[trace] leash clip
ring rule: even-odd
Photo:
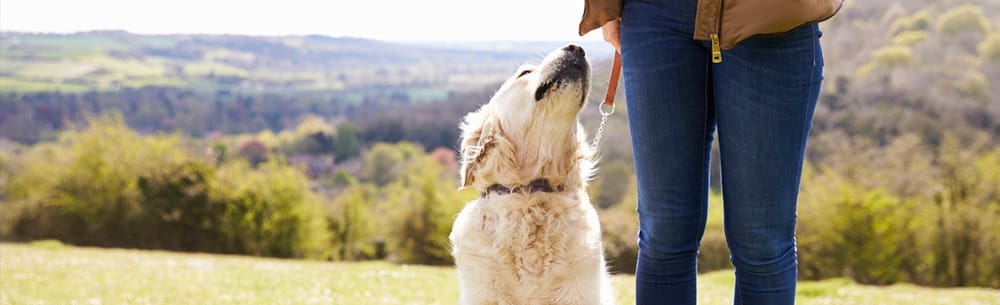
[[[609,83],[604,101],[598,106],[598,110],[601,115],[601,121],[596,133],[595,133],[591,147],[592,151],[597,151],[609,116],[615,112],[615,105],[614,100],[621,71],[621,56],[619,52],[615,51]]]

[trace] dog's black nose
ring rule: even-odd
[[[578,45],[572,44],[570,44],[562,48],[564,50],[568,52],[574,53],[574,55],[583,56],[585,56],[585,52],[584,52],[583,48]]]

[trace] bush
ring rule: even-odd
[[[316,196],[308,188],[308,181],[304,175],[276,160],[263,164],[255,171],[246,162],[230,162],[217,170],[183,149],[178,136],[141,136],[127,127],[119,114],[91,118],[89,127],[80,131],[63,132],[58,143],[38,144],[13,162],[10,181],[5,186],[8,196],[9,214],[4,212],[4,235],[16,240],[57,239],[70,244],[82,245],[250,254],[285,257],[312,257],[321,255],[329,243],[325,222]]]
[[[639,220],[636,212],[637,200],[635,179],[632,178],[626,193],[620,202],[606,209],[599,210],[599,215],[602,227],[602,237],[606,258],[609,264],[609,270],[614,273],[635,273],[638,252],[638,242]],[[710,193],[710,206],[706,229],[699,250],[698,267],[699,273],[731,268],[730,255],[724,234],[722,198],[720,193],[714,191]]]
[[[397,144],[375,143],[365,157],[363,162],[364,166],[361,177],[367,181],[371,181],[378,186],[384,186],[396,180],[401,170],[405,168],[410,161],[420,156],[423,152],[422,148],[414,144],[404,142]]]
[[[308,189],[309,183],[307,177],[300,172],[286,165],[284,160],[270,160],[263,164],[256,170],[252,170],[246,162],[229,163],[220,168],[213,196],[227,205],[224,217],[223,233],[236,252],[262,256],[315,258],[325,256],[329,239],[329,234],[318,196]]]
[[[912,256],[913,247],[907,246],[910,221],[904,215],[912,211],[912,207],[882,190],[864,190],[843,180],[835,179],[821,185],[825,190],[812,190],[806,193],[810,201],[800,212],[800,231],[797,238],[800,251],[800,269],[804,278],[823,278],[848,276],[865,283],[890,284],[902,279],[902,264],[904,259]]]
[[[1000,61],[1000,33],[996,33],[991,35],[981,42],[978,47],[978,51],[981,57],[989,61]]]
[[[873,72],[882,69],[893,69],[899,67],[909,66],[916,62],[914,54],[911,48],[905,45],[890,45],[876,50],[872,53],[871,58],[868,62],[858,67],[855,73],[861,77],[869,75]]]
[[[923,285],[1000,287],[1000,257],[994,249],[1000,246],[1000,173],[1000,149],[987,147],[988,138],[960,140],[947,134],[936,148],[923,145],[920,137],[911,135],[898,137],[884,147],[849,147],[852,155],[819,169],[808,169],[803,176],[800,197],[798,239],[800,259],[800,274],[803,279],[850,277],[862,283],[888,284],[905,281]]]
[[[146,248],[187,251],[232,252],[222,246],[224,238],[219,229],[224,223],[225,204],[211,199],[211,183],[214,179],[214,170],[203,163],[189,161],[180,164],[154,169],[138,178],[139,197],[137,201],[141,212],[136,229],[141,232],[137,247]]]
[[[143,212],[137,202],[140,197],[137,186],[139,175],[155,167],[182,161],[186,156],[179,148],[177,137],[142,137],[126,127],[121,115],[108,115],[91,119],[89,128],[78,132],[67,132],[62,134],[60,143],[36,145],[16,162],[8,189],[14,212],[10,236],[16,240],[55,238],[74,244],[126,247],[138,245],[140,238],[137,226]]]
[[[624,181],[629,181],[630,177],[634,174],[630,166],[621,161],[610,161],[600,167],[599,172],[596,178],[588,187],[592,203],[596,205],[597,208],[604,209],[616,204],[622,200],[625,193],[631,190],[626,189],[629,185]]]
[[[398,180],[382,189],[384,193],[389,195],[387,209],[391,211],[391,228],[386,242],[391,246],[391,257],[395,262],[413,264],[431,264],[440,265],[452,263],[450,242],[448,238],[454,219],[465,203],[477,195],[474,191],[458,192],[453,174],[443,172],[443,167],[432,158],[422,155],[401,171]]]
[[[618,204],[608,209],[599,211],[605,257],[608,263],[610,273],[635,273],[638,251],[638,216],[636,212],[636,198],[635,194],[629,194]],[[635,187],[634,183],[629,186]]]
[[[908,47],[904,46],[887,46],[889,47],[884,47],[877,50],[873,53],[872,58],[873,62],[877,63],[881,66],[890,68],[900,66],[904,66],[912,64],[915,60],[912,50]]]
[[[989,32],[991,27],[989,20],[985,15],[981,7],[970,4],[966,4],[955,7],[942,14],[939,18],[936,27],[939,32],[949,35],[965,32],[973,32],[985,34]]]
[[[973,100],[988,102],[991,93],[990,82],[987,76],[982,73],[975,71],[967,71],[961,78],[954,82],[954,87],[960,95]]]
[[[898,34],[907,31],[922,31],[930,29],[931,17],[926,11],[919,11],[911,15],[898,18],[891,24],[889,33],[894,34]]]
[[[895,45],[906,46],[910,46],[923,41],[927,39],[927,31],[906,31],[898,34],[894,37],[893,42]]]
[[[328,212],[328,220],[334,243],[334,259],[339,260],[380,259],[385,257],[384,242],[380,243],[376,237],[378,228],[380,224],[376,223],[376,215],[374,209],[378,198],[376,190],[373,185],[354,182],[347,182],[351,184],[337,196]]]

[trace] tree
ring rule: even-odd
[[[378,225],[374,211],[374,207],[378,199],[375,187],[369,184],[352,183],[338,195],[330,208],[328,215],[330,229],[333,235],[335,259],[353,260],[379,258],[385,258],[384,244],[376,243],[376,229]]]
[[[242,158],[243,158],[254,167],[268,160],[268,148],[264,144],[259,141],[254,140],[250,140],[245,142],[240,146],[239,153]]]
[[[338,126],[336,135],[333,141],[333,153],[336,161],[340,161],[352,159],[358,156],[360,151],[360,145],[357,134],[353,126],[348,123],[344,123]]]
[[[938,31],[945,34],[955,34],[969,31],[984,34],[989,33],[991,26],[989,20],[985,15],[981,7],[971,4],[966,4],[955,7],[947,11],[940,16],[936,25]]]
[[[390,185],[383,189],[387,194],[391,194],[387,200],[389,204],[388,209],[392,210],[392,225],[389,242],[392,250],[392,257],[395,261],[403,263],[438,264],[451,264],[450,243],[448,238],[454,219],[466,201],[477,195],[473,192],[460,192],[456,189],[453,175],[445,175],[442,171],[442,166],[430,157],[421,156],[402,171],[398,179]]]

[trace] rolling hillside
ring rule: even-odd
[[[71,34],[42,34],[7,32],[0,34],[0,62],[4,63],[0,77],[0,90],[25,92],[48,91],[77,92],[91,90],[112,90],[124,87],[160,86],[209,89],[222,88],[238,88],[260,90],[319,90],[346,91],[354,89],[407,86],[440,89],[457,89],[494,82],[519,64],[536,58],[562,43],[531,43],[515,42],[492,44],[473,43],[421,44],[392,43],[358,38],[315,36],[266,37],[225,35],[138,35],[117,31],[100,31]]]

